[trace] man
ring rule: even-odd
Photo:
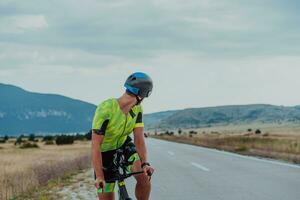
[[[118,99],[112,98],[104,101],[96,109],[93,121],[92,148],[92,160],[96,178],[95,185],[97,189],[99,199],[104,200],[113,200],[115,183],[108,183],[104,181],[114,177],[116,171],[113,164],[113,160],[116,150],[120,148],[123,150],[125,159],[134,164],[129,167],[131,172],[144,171],[144,174],[136,175],[135,177],[137,182],[135,190],[135,195],[138,200],[148,200],[150,195],[151,185],[148,175],[152,174],[154,170],[150,165],[148,161],[146,147],[144,139],[144,132],[143,113],[141,103],[145,97],[149,97],[152,91],[153,85],[151,78],[146,73],[138,72],[129,76],[124,85],[127,91]],[[134,144],[128,135],[133,132],[134,138]]]

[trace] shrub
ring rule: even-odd
[[[264,133],[263,135],[264,137],[268,137],[269,135],[269,133]]]
[[[15,143],[15,145],[19,145],[23,143],[24,142],[22,138],[23,138],[23,135],[22,135],[18,137]]]
[[[3,137],[3,140],[1,137],[0,142],[1,143],[5,143],[6,141]]]
[[[81,140],[81,141],[86,139],[85,135],[83,135],[78,133],[74,136],[74,140]]]
[[[45,140],[45,145],[54,145],[54,141],[52,140],[47,140],[46,142]]]
[[[34,142],[35,140],[35,135],[34,134],[30,134],[28,140],[29,141],[30,141]]]
[[[261,134],[261,130],[259,129],[258,128],[255,132],[255,134]]]
[[[24,142],[20,147],[21,149],[30,148],[39,148],[39,147],[36,143]]]
[[[89,131],[89,132],[85,134],[85,138],[88,140],[91,140],[92,136],[92,130]]]
[[[171,136],[174,135],[174,132],[170,131],[169,133],[168,129],[164,134]]]
[[[48,135],[46,136],[44,136],[42,141],[53,141],[54,140],[54,136]]]
[[[165,134],[170,136],[174,135],[174,132],[170,131],[171,132],[167,131],[166,130]]]
[[[249,149],[245,146],[237,146],[239,147],[235,147],[235,151],[242,152],[244,152],[248,150]]]
[[[249,132],[252,132],[252,129],[250,128],[246,130]]]
[[[6,141],[10,138],[6,135],[4,137],[5,142]]]
[[[179,136],[182,132],[182,130],[180,128],[178,131]]]
[[[56,144],[58,145],[69,144],[73,144],[74,142],[74,136],[64,135],[59,135],[61,136],[57,136],[56,139]]]

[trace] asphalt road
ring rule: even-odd
[[[151,199],[156,200],[226,200],[300,200],[300,166],[281,162],[245,156],[199,147],[153,139],[147,139],[147,143],[149,156],[149,160],[156,170],[152,179],[152,188]],[[127,187],[132,197],[134,197],[134,187],[135,181],[133,177],[127,180]]]

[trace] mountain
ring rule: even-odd
[[[165,128],[185,128],[204,127],[208,127],[216,125],[244,124],[251,123],[300,123],[300,106],[290,107],[269,105],[263,104],[258,104],[256,105],[242,105],[224,106],[201,108],[193,108],[181,110],[173,113],[167,117],[157,120],[154,126],[152,124],[152,128],[160,129]]]
[[[17,135],[23,133],[48,133],[77,132],[86,131],[90,129],[94,112],[96,107],[95,105],[78,100],[72,99],[64,96],[52,94],[44,94],[29,92],[13,85],[0,84],[0,135],[8,134],[13,135]]]
[[[145,114],[144,117],[144,122],[146,126],[147,129],[155,128],[157,125],[158,124],[163,120],[171,116],[179,110],[173,110],[171,111],[166,111],[153,113],[149,114]]]
[[[78,100],[59,95],[51,94],[43,94],[26,91],[21,88],[12,85],[0,84],[0,135],[8,134],[11,135],[16,135],[24,133],[50,133],[85,132],[90,129],[94,112],[96,108],[95,105]],[[175,110],[153,113],[149,114],[145,114],[144,119],[147,130],[154,129],[177,128],[184,128],[207,127],[218,125],[223,125],[255,123],[300,123],[300,106],[290,107],[269,105],[265,104],[258,104],[254,105],[242,105],[224,106],[200,108],[192,108],[180,110]]]

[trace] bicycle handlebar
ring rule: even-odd
[[[130,176],[145,173],[143,171],[139,171],[137,172],[133,172],[128,174],[122,175],[119,176],[108,180],[105,181],[107,182],[113,182],[121,180],[123,180],[130,177]]]

